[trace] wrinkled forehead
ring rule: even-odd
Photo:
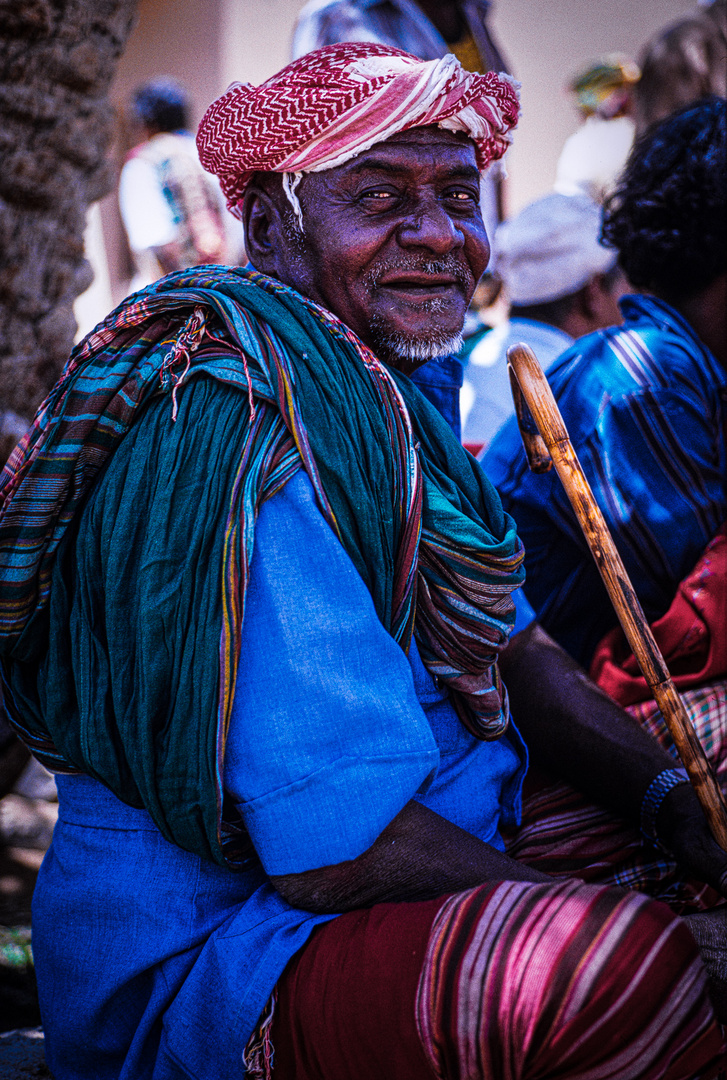
[[[474,178],[478,175],[475,143],[466,133],[449,131],[434,125],[410,129],[397,133],[365,150],[334,171],[341,172],[348,168],[358,170],[382,159],[412,160],[412,163],[430,159],[440,163],[444,169],[451,168],[458,170],[469,167]]]
[[[397,133],[379,143],[375,144],[370,150],[374,150],[378,147],[392,145],[422,145],[436,147],[462,147],[468,149],[474,160],[475,150],[475,144],[472,138],[463,132],[451,131],[434,124],[432,125],[414,127]]]
[[[467,135],[444,130],[436,126],[413,128],[397,134],[370,147],[341,165],[304,174],[300,181],[301,188],[329,188],[339,180],[345,181],[350,177],[370,172],[378,172],[394,174],[423,174],[427,177],[444,183],[451,177],[479,182],[480,174],[477,164],[475,144]]]
[[[428,152],[435,155],[443,153],[448,161],[454,154],[458,160],[465,164],[470,164],[474,173],[478,173],[475,142],[463,132],[452,132],[435,125],[429,125],[409,129],[395,134],[353,157],[342,165],[320,168],[302,173],[303,178],[320,174],[330,175],[339,173],[351,167],[360,168],[362,164],[378,158],[383,154],[391,155],[399,151],[410,150],[417,155]],[[278,183],[284,174],[279,172],[256,172],[258,181],[264,178],[278,178]]]
[[[301,174],[256,173],[256,181],[287,211],[292,207],[302,225],[302,213],[299,197],[304,206],[311,199],[324,201],[339,182],[345,185],[353,178],[370,173],[407,175],[413,172],[444,184],[450,179],[468,180],[474,183],[481,183],[481,174],[478,168],[475,142],[464,133],[445,130],[433,124],[397,133],[355,156],[341,165],[319,169]]]

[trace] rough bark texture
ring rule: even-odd
[[[3,448],[3,414],[16,413],[8,422],[17,426],[18,416],[27,423],[57,378],[73,344],[75,325],[72,304],[91,281],[91,270],[83,255],[83,236],[87,206],[109,190],[113,176],[107,155],[112,135],[112,111],[106,93],[134,21],[137,0],[0,0],[0,309],[0,454]]]

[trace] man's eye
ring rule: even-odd
[[[453,200],[464,204],[468,203],[472,204],[476,204],[478,200],[476,195],[472,192],[463,190],[448,191],[446,197]]]
[[[374,189],[372,190],[368,190],[362,193],[361,198],[368,200],[382,202],[396,197],[394,193],[390,191],[381,189]]]

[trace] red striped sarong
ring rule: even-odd
[[[249,1076],[291,1080],[555,1080],[703,1080],[724,1075],[727,1056],[706,990],[706,975],[691,934],[669,909],[642,894],[658,897],[680,912],[703,910],[721,899],[705,885],[682,879],[675,864],[644,843],[637,830],[563,783],[544,783],[525,794],[523,824],[507,837],[509,854],[559,878],[553,884],[491,883],[450,897],[419,903],[384,904],[344,915],[319,928],[280,978],[273,1020],[251,1040]],[[724,790],[727,786],[727,680],[683,694],[687,711]],[[629,710],[676,757],[675,749],[654,702],[642,702]]]
[[[274,1050],[272,1066],[247,1073],[282,1080],[584,1080],[694,1080],[715,1077],[724,1059],[722,1037],[706,993],[706,976],[691,934],[666,906],[635,893],[570,881],[551,884],[491,883],[447,898],[419,903],[384,904],[344,915],[320,927],[282,975],[268,1043]]]

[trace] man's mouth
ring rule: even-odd
[[[446,295],[452,291],[461,289],[461,283],[457,277],[446,274],[436,274],[399,272],[382,276],[377,282],[376,287],[412,297],[433,297]]]

